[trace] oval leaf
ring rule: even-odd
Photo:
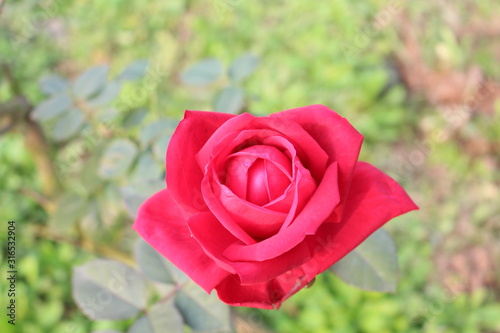
[[[51,119],[61,114],[66,111],[71,107],[72,103],[71,98],[67,95],[63,94],[54,96],[44,101],[34,108],[31,114],[31,118],[38,121]]]
[[[141,238],[139,238],[136,245],[134,255],[140,269],[148,278],[158,282],[174,284],[181,284],[189,280],[187,276],[153,248]]]
[[[106,65],[99,65],[90,68],[81,74],[76,80],[73,85],[73,90],[76,96],[83,98],[87,98],[91,96],[97,92],[104,84],[106,80],[108,73],[109,67]]]
[[[236,114],[241,111],[244,105],[244,94],[242,90],[236,87],[227,87],[223,89],[216,99],[215,108],[216,111],[234,114]]]
[[[155,141],[164,134],[173,134],[173,133],[178,123],[179,122],[168,119],[161,119],[151,123],[144,127],[140,134],[140,138],[139,139],[142,145],[146,146]]]
[[[129,140],[125,139],[116,139],[106,148],[101,159],[99,167],[99,175],[104,179],[110,179],[115,178],[123,174],[129,169],[137,154],[137,148],[135,144]]]
[[[127,113],[125,117],[123,118],[122,122],[122,126],[126,128],[130,128],[140,124],[147,114],[147,110],[143,109],[136,109]]]
[[[52,76],[45,77],[40,80],[40,87],[43,92],[50,95],[67,91],[69,89],[69,85],[68,81],[56,75],[52,75]]]
[[[139,60],[135,61],[130,64],[118,75],[117,79],[120,80],[136,80],[141,78],[146,74],[148,66],[148,60],[142,59],[144,60]]]
[[[215,293],[209,295],[200,287],[193,283],[188,283],[175,295],[175,303],[182,315],[186,323],[195,330],[206,331],[216,330],[217,332],[224,331],[229,332],[231,327],[229,311],[229,307],[218,299]]]
[[[205,85],[211,83],[217,79],[222,73],[222,63],[217,59],[213,58],[211,59],[206,59],[190,67],[182,73],[181,78],[182,82],[193,85]]]
[[[138,208],[145,200],[155,193],[161,190],[166,186],[163,180],[145,180],[131,186],[121,188],[121,194],[125,204],[125,208],[132,218],[136,218]]]
[[[57,141],[63,141],[75,135],[85,122],[85,118],[82,112],[78,109],[74,108],[69,111],[62,116],[57,122],[54,128],[54,139]]]
[[[257,56],[250,54],[245,54],[240,57],[234,61],[229,70],[229,76],[233,82],[239,82],[247,77],[254,71],[257,66],[259,62],[259,58]]]
[[[331,267],[331,270],[345,282],[360,288],[374,291],[389,292],[394,292],[396,289],[398,273],[398,264],[397,260],[396,247],[390,235],[384,229],[379,229],[370,236],[362,243],[337,263]]]
[[[103,89],[97,96],[92,99],[88,101],[88,105],[95,108],[105,106],[109,104],[114,101],[120,92],[121,86],[120,82],[113,81],[106,84]]]
[[[147,296],[147,291],[145,282],[141,276],[132,268],[119,262],[108,260],[96,260],[81,266],[76,266],[73,270],[72,285],[73,295],[76,302],[83,312],[90,318],[96,320],[114,320],[127,319],[136,315],[140,310],[144,310],[146,306]]]
[[[148,310],[148,314],[139,318],[134,323],[126,333],[161,333],[165,332],[180,333],[184,332],[182,318],[176,307],[174,305],[170,300],[169,302],[163,302],[155,304],[152,308]]]

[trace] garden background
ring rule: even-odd
[[[344,0],[316,2],[298,0],[259,2],[236,0],[183,0],[167,1],[123,0],[96,1],[70,0],[0,1],[0,153],[1,279],[2,310],[7,296],[6,233],[8,220],[16,220],[17,309],[16,326],[9,325],[3,309],[0,316],[0,332],[88,332],[111,329],[126,333],[134,320],[89,320],[72,299],[74,269],[96,258],[108,258],[132,265],[137,236],[131,227],[138,204],[163,184],[165,151],[170,135],[186,109],[265,115],[286,109],[313,104],[323,104],[338,112],[366,137],[360,159],[372,163],[401,183],[421,209],[387,223],[386,229],[394,238],[399,252],[399,283],[395,293],[380,293],[355,289],[331,274],[319,276],[315,284],[292,297],[277,311],[232,308],[230,315],[237,332],[339,332],[343,333],[396,332],[500,332],[500,55],[500,2],[480,0],[419,2],[374,0],[355,2]]]

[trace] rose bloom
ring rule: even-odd
[[[234,115],[214,112],[188,111],[171,138],[166,157],[166,188],[149,198],[139,210],[134,229],[155,249],[188,275],[208,293],[215,288],[220,299],[230,305],[272,309],[305,286],[318,274],[326,270],[352,250],[371,234],[392,218],[418,208],[400,186],[391,178],[370,164],[357,161],[363,138],[345,119],[323,105],[312,105],[279,112],[266,117],[258,117],[248,114]]]

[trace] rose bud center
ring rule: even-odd
[[[290,160],[283,152],[273,146],[255,145],[246,148],[229,156],[229,161],[227,165],[225,183],[233,192],[241,198],[260,206],[267,204],[282,195],[291,182],[292,178],[292,164]]]

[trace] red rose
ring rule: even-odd
[[[323,105],[313,105],[276,113],[266,117],[258,117],[248,114],[234,115],[211,112],[187,111],[172,137],[167,152],[167,188],[155,194],[141,206],[134,228],[148,243],[187,274],[207,292],[215,288],[220,299],[228,304],[272,309],[280,304],[307,284],[317,275],[333,265],[391,218],[418,208],[395,181],[368,163],[357,161],[363,137],[343,118]]]

